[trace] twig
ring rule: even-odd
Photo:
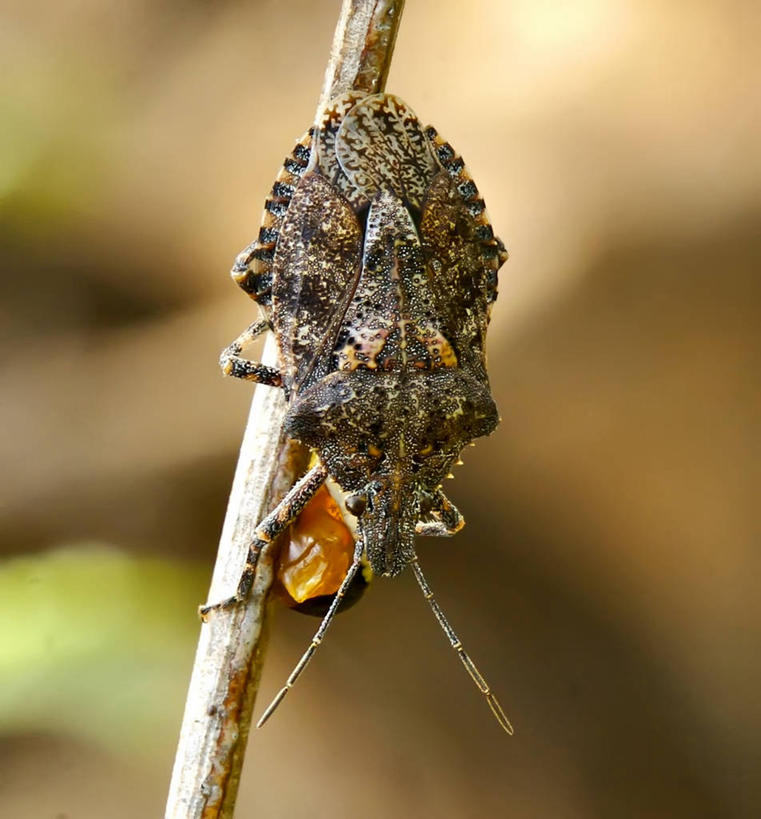
[[[169,819],[230,819],[233,815],[254,702],[263,665],[266,637],[267,597],[273,578],[273,554],[265,549],[259,560],[254,584],[248,605],[216,612],[201,629],[174,766],[165,816]],[[282,424],[286,407],[281,391],[261,386],[255,392],[233,483],[208,600],[223,600],[235,590],[256,524],[286,492],[306,463],[304,449],[283,437]],[[373,93],[384,89],[404,0],[343,0],[317,115],[332,98],[352,89]],[[262,361],[271,365],[277,365],[277,348],[273,337],[267,339]]]

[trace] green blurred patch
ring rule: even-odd
[[[0,635],[0,733],[43,733],[73,736],[100,744],[113,752],[149,758],[164,753],[176,740],[199,628],[196,610],[208,587],[208,567],[135,557],[101,545],[81,545],[34,556],[17,558],[0,565],[0,623],[5,624]]]
[[[99,63],[97,70],[77,53],[47,54],[43,60],[35,52],[32,59],[18,53],[15,69],[0,76],[0,188],[0,212],[3,217],[0,235],[29,238],[65,228],[102,207],[100,200],[112,158],[120,114],[116,103],[118,86],[110,67]]]

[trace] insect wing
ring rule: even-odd
[[[344,117],[335,141],[335,151],[339,162],[349,181],[369,199],[373,198],[379,189],[390,189],[401,199],[419,209],[426,190],[438,169],[423,130],[415,114],[398,98],[389,93],[367,96],[354,106]]]
[[[461,365],[469,365],[476,372],[485,376],[484,346],[490,307],[496,287],[496,245],[488,222],[471,213],[457,183],[447,172],[442,171],[435,177],[428,190],[424,201],[420,223],[420,236],[427,262],[429,284],[445,334],[449,339],[456,339],[456,346]]]
[[[347,200],[356,212],[368,204],[368,197],[360,190],[355,187],[347,177],[339,163],[336,151],[336,141],[339,130],[345,116],[366,95],[361,92],[351,91],[332,100],[323,112],[318,124],[317,151],[317,163],[321,173]]]
[[[303,178],[294,195],[280,237],[274,262],[273,313],[276,333],[279,341],[286,379],[290,387],[297,390],[307,381],[323,374],[337,329],[354,291],[359,274],[362,245],[362,232],[355,215],[344,198],[319,173],[309,173]]]

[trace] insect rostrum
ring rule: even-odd
[[[351,567],[321,628],[323,634],[364,553],[376,575],[394,576],[411,564],[453,646],[507,730],[509,723],[438,608],[416,562],[414,533],[452,535],[464,522],[440,487],[464,445],[493,431],[499,421],[485,367],[485,339],[491,305],[496,296],[497,271],[508,255],[493,233],[476,187],[460,159],[432,128],[423,129],[412,111],[394,95],[349,93],[333,101],[318,124],[299,142],[280,173],[267,202],[259,239],[239,255],[232,272],[236,281],[261,305],[266,317],[246,331],[221,355],[225,373],[285,389],[289,404],[285,422],[287,434],[314,450],[319,461],[259,526],[236,597],[224,604],[236,602],[248,595],[258,552],[288,525],[328,475],[347,493],[346,507],[357,516],[360,538]],[[273,329],[281,352],[279,371],[242,358],[243,344],[265,329]],[[286,691],[312,655],[307,652],[286,686]]]

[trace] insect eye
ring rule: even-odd
[[[363,494],[352,494],[346,498],[345,503],[347,510],[356,517],[361,516],[365,511],[367,504],[367,497]]]

